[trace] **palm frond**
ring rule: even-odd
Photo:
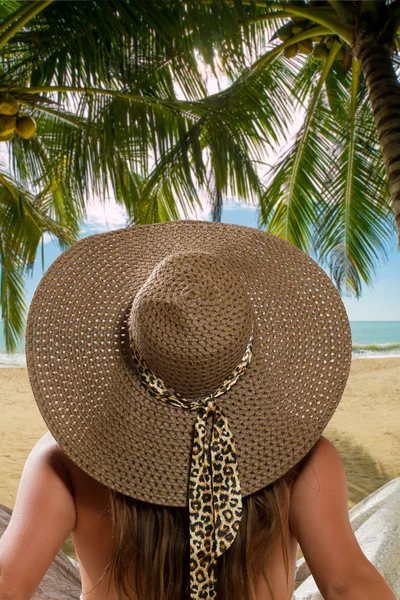
[[[311,250],[313,238],[313,228],[316,218],[316,208],[324,181],[327,166],[330,162],[329,147],[327,143],[331,136],[327,116],[322,121],[321,114],[321,98],[325,81],[338,49],[334,45],[322,71],[314,59],[310,57],[299,81],[303,81],[305,71],[308,76],[308,85],[298,86],[295,92],[298,99],[307,94],[309,98],[303,124],[295,136],[293,143],[272,169],[267,177],[266,190],[260,199],[259,226],[265,227],[272,233],[283,238],[307,252]],[[316,72],[319,74],[315,84],[314,81]]]
[[[365,80],[359,74],[359,65],[353,61],[351,85],[343,94],[341,106],[347,109],[346,117],[343,121],[343,110],[340,111],[341,127],[337,121],[336,137],[332,141],[332,166],[326,179],[324,188],[318,208],[318,227],[315,233],[315,249],[322,264],[328,265],[332,276],[340,292],[353,292],[358,299],[362,292],[362,280],[370,286],[376,266],[376,262],[380,254],[386,255],[386,245],[395,232],[395,225],[390,203],[390,195],[378,140],[372,109],[364,94],[365,90]]]
[[[1,301],[5,340],[7,352],[15,352],[19,337],[23,334],[27,307],[24,298],[24,282],[27,270],[34,261],[42,235],[46,231],[54,235],[64,249],[75,241],[78,236],[78,231],[72,231],[62,223],[56,221],[48,214],[49,202],[45,197],[36,197],[28,190],[15,181],[4,169],[0,169],[0,251],[1,273]]]

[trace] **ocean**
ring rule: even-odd
[[[364,358],[400,357],[400,321],[350,321],[352,336],[352,355],[353,359]],[[19,344],[17,350],[14,354],[7,354],[5,350],[5,342],[3,332],[3,324],[0,319],[0,368],[11,367],[26,367],[25,346],[24,337]]]

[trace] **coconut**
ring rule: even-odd
[[[301,32],[306,30],[308,25],[308,21],[306,20],[299,20],[301,21],[297,24],[294,24],[292,27],[292,33],[293,35],[301,33]]]
[[[298,52],[298,43],[287,46],[283,51],[286,58],[291,58],[295,56]]]
[[[335,37],[333,36],[328,36],[325,41],[325,43],[326,47],[330,50],[332,47],[335,41]]]
[[[329,51],[325,44],[324,43],[320,43],[314,47],[314,51],[313,53],[315,58],[322,60],[325,60],[329,55]]]
[[[344,56],[345,52],[345,48],[344,45],[342,45],[339,50],[336,56],[337,61],[338,60],[341,60]]]
[[[298,49],[299,53],[305,54],[309,54],[311,53],[313,49],[313,45],[311,40],[310,39],[306,39],[298,42]]]
[[[16,117],[14,116],[0,115],[0,135],[6,136],[14,131],[16,127]]]
[[[31,138],[35,134],[36,130],[36,124],[33,118],[29,116],[23,116],[17,120],[16,131],[21,138],[27,139]]]
[[[287,23],[278,29],[276,33],[277,33],[278,37],[281,41],[285,41],[291,37],[292,37],[292,23]]]
[[[4,142],[12,140],[14,136],[15,131],[13,131],[7,135],[0,135],[0,142]]]
[[[295,25],[292,27],[292,31],[293,35],[296,35],[304,31],[305,29],[306,28],[300,25]]]
[[[18,103],[12,95],[8,93],[0,94],[0,115],[15,115],[18,111],[19,107]]]

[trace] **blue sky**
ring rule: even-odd
[[[397,239],[394,235],[392,245],[388,254],[388,260],[384,263],[384,256],[376,268],[376,275],[373,285],[369,287],[363,284],[362,296],[359,300],[342,296],[350,321],[400,321],[400,311],[398,299],[400,295],[400,253],[397,249]],[[126,221],[126,213],[123,207],[117,205],[111,201],[107,201],[104,205],[97,201],[88,204],[87,217],[83,223],[81,237],[115,229],[125,227]],[[222,221],[257,228],[257,207],[228,200],[223,210]],[[29,305],[35,289],[43,274],[40,247],[33,271],[26,279],[26,300]],[[57,243],[46,233],[44,239],[45,271],[61,252]],[[204,210],[193,214],[191,217],[211,221],[207,207]],[[324,268],[325,272],[329,275],[328,271]]]

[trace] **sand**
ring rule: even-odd
[[[345,466],[348,485],[349,508],[392,479],[400,476],[400,358],[376,358],[370,359],[356,359],[352,361],[350,375],[341,401],[333,417],[323,433],[338,448]],[[47,430],[46,426],[33,398],[26,368],[0,368],[0,503],[13,509],[20,477],[26,458],[34,445]],[[70,538],[62,548],[74,557]]]

